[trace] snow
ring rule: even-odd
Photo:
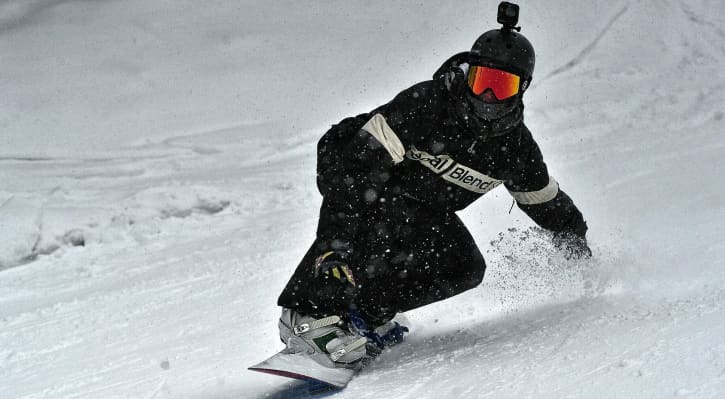
[[[339,2],[167,1],[91,1],[11,0],[0,3],[0,380],[1,398],[260,398],[284,395],[288,381],[245,370],[278,350],[276,297],[313,238],[320,198],[315,186],[315,141],[331,123],[376,106],[417,81],[425,79],[451,54],[467,49],[481,32],[494,26],[496,2],[463,5],[452,1],[425,3],[371,1],[357,4]],[[336,398],[423,398],[460,397],[523,398],[725,398],[725,243],[722,224],[725,216],[723,113],[725,108],[725,5],[718,0],[582,2],[522,3],[521,26],[538,53],[534,84],[526,95],[527,123],[538,140],[552,173],[586,216],[594,258],[589,261],[565,261],[518,208],[508,214],[512,198],[499,188],[462,213],[489,264],[485,282],[473,291],[403,315],[412,329],[407,343],[386,353]]]

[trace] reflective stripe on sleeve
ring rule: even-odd
[[[384,117],[380,114],[376,114],[361,128],[366,131],[377,139],[386,149],[396,164],[401,162],[404,160],[405,150],[403,145],[397,135],[387,123]]]
[[[549,176],[549,183],[543,188],[537,191],[525,192],[519,192],[509,191],[518,204],[529,205],[541,204],[550,201],[555,198],[559,190],[559,186],[557,182],[553,177]]]

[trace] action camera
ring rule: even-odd
[[[501,2],[498,7],[498,12],[497,21],[502,24],[504,29],[515,29],[518,22],[519,14],[519,6],[515,4],[507,2]]]

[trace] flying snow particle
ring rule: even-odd
[[[373,189],[367,189],[364,194],[364,198],[366,202],[373,202],[377,199],[378,195],[376,191]]]

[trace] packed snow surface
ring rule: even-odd
[[[496,2],[319,1],[111,1],[11,0],[0,2],[0,398],[280,398],[290,382],[245,369],[279,350],[276,298],[313,238],[320,199],[315,186],[315,145],[322,132],[344,117],[370,110],[417,81],[426,80],[449,55],[468,49],[479,34],[495,26]],[[725,398],[725,135],[725,3],[719,0],[573,2],[522,2],[521,26],[538,52],[533,87],[526,93],[526,121],[541,146],[551,172],[586,215],[594,258],[567,262],[515,206],[504,189],[494,191],[461,214],[488,259],[487,277],[481,286],[462,295],[403,315],[412,330],[407,342],[383,354],[335,398]]]

